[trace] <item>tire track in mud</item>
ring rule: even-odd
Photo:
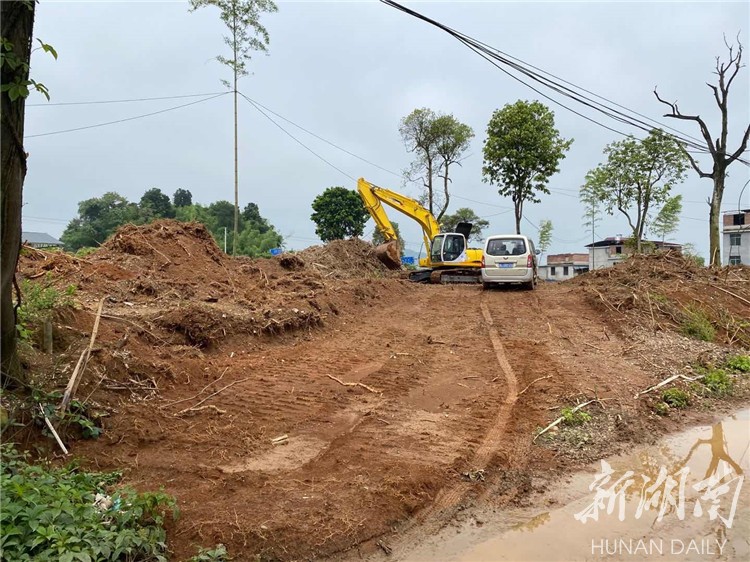
[[[471,462],[473,470],[485,469],[493,455],[499,448],[513,408],[518,398],[518,381],[505,353],[504,347],[489,310],[483,298],[480,304],[481,312],[488,329],[489,335],[497,361],[505,379],[507,392],[505,399],[501,405],[492,423],[475,452]],[[401,528],[402,538],[404,533],[414,530],[417,525],[422,525],[419,530],[421,536],[429,535],[431,531],[443,526],[452,512],[472,488],[472,483],[467,481],[460,481],[454,485],[440,490],[431,505],[426,508]]]

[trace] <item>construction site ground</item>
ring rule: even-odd
[[[327,557],[356,558],[360,552],[389,551],[442,528],[470,503],[501,507],[509,502],[530,501],[537,478],[546,479],[716,412],[721,406],[658,417],[651,408],[658,392],[635,395],[661,380],[748,349],[750,306],[750,272],[739,267],[712,274],[678,257],[649,257],[564,283],[542,285],[533,292],[511,287],[484,292],[479,285],[416,285],[380,268],[368,244],[353,239],[263,261],[223,256],[203,227],[166,221],[143,227],[124,227],[97,252],[84,258],[27,250],[21,261],[21,277],[60,285],[75,284],[77,306],[55,317],[55,358],[37,352],[29,359],[48,387],[64,388],[81,351],[88,345],[100,301],[104,309],[92,354],[77,394],[104,430],[97,440],[77,439],[72,432],[65,435],[73,456],[96,470],[124,470],[126,482],[142,490],[164,489],[176,497],[182,516],[169,527],[169,545],[175,560],[187,559],[200,547],[224,543],[235,560],[289,560]],[[591,429],[584,439],[573,441],[555,430],[536,439],[534,435],[567,408],[590,400]],[[693,305],[701,305],[717,326],[716,344],[680,336],[679,322]]]

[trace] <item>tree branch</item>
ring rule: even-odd
[[[716,155],[716,150],[710,133],[707,126],[700,116],[684,115],[680,113],[676,103],[671,103],[663,100],[659,95],[655,87],[654,93],[658,101],[670,107],[673,113],[669,114],[664,114],[664,117],[670,117],[683,120],[690,120],[698,123],[703,137],[713,157]]]
[[[745,132],[740,146],[726,161],[725,165],[731,164],[734,160],[738,159],[740,155],[744,152],[747,147],[748,140],[750,136],[750,125],[749,125]]]

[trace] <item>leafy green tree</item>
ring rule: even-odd
[[[682,195],[678,195],[668,198],[655,218],[652,223],[651,231],[664,241],[667,235],[674,233],[678,228],[680,220],[680,215],[682,211]]]
[[[463,207],[458,209],[454,214],[447,214],[443,216],[440,222],[440,227],[442,232],[455,232],[458,224],[461,222],[468,222],[472,224],[472,230],[470,235],[470,239],[478,242],[483,240],[484,236],[483,232],[489,225],[489,221],[482,219],[470,208]]]
[[[364,231],[364,226],[370,216],[357,192],[343,187],[330,187],[316,197],[312,204],[313,212],[311,219],[316,225],[316,234],[325,242],[348,237],[361,236]]]
[[[520,226],[523,215],[523,206],[526,201],[536,203],[540,202],[539,193],[549,194],[547,183],[550,177],[559,170],[559,165],[573,141],[562,138],[554,125],[554,113],[538,101],[529,102],[520,100],[513,104],[509,104],[494,112],[488,125],[484,150],[483,180],[498,187],[499,195],[512,198],[515,211],[516,233],[521,234]]]
[[[175,208],[188,206],[192,205],[192,196],[191,191],[180,188],[178,188],[173,195],[173,204]]]
[[[468,148],[474,133],[471,127],[460,122],[451,115],[439,114],[428,108],[416,109],[401,120],[399,131],[407,150],[414,153],[416,157],[405,174],[407,180],[421,182],[424,189],[424,203],[439,222],[447,209],[450,201],[449,185],[451,180],[449,174],[452,164],[459,164],[463,154]],[[435,176],[443,179],[443,191],[441,195],[435,186]]]
[[[539,227],[538,248],[542,254],[546,254],[550,246],[552,241],[552,237],[553,225],[551,220],[541,220]]]
[[[226,228],[232,230],[235,221],[234,212],[235,208],[229,201],[221,200],[210,204],[207,209],[209,214],[212,218],[211,222],[213,228],[220,229]]]
[[[231,69],[233,80],[232,84],[225,80],[221,80],[227,88],[231,87],[234,95],[234,208],[232,254],[236,253],[236,242],[239,231],[238,146],[238,112],[237,105],[238,95],[237,84],[239,78],[248,75],[247,64],[250,60],[252,51],[267,52],[269,40],[269,35],[266,29],[260,22],[261,14],[276,12],[278,8],[272,0],[189,0],[191,12],[203,7],[212,6],[220,9],[220,18],[228,30],[228,35],[224,37],[224,42],[231,50],[231,57],[217,56],[216,60]]]
[[[391,221],[391,224],[396,233],[401,255],[403,257],[405,250],[405,242],[401,235],[399,226],[397,222]],[[375,246],[385,243],[385,237],[379,228],[376,227],[373,233],[372,242]]]
[[[241,215],[243,220],[257,230],[262,234],[268,231],[272,228],[266,219],[261,216],[258,205],[251,202],[246,205]]]
[[[652,130],[646,139],[640,141],[632,137],[612,143],[605,148],[604,153],[607,157],[607,162],[590,171],[586,177],[586,187],[603,205],[608,214],[613,215],[616,209],[625,216],[631,229],[636,252],[641,252],[644,234],[650,222],[654,206],[664,203],[669,197],[672,188],[683,181],[687,162],[683,152],[675,140],[660,130]]]
[[[585,210],[582,217],[584,227],[586,227],[586,232],[591,232],[591,243],[596,243],[596,230],[601,220],[601,203],[591,186],[585,184],[580,188],[579,195],[580,201],[584,204]],[[595,253],[591,253],[591,257],[592,261],[591,268],[596,270]]]
[[[721,207],[728,167],[743,156],[750,140],[750,125],[747,126],[738,147],[733,152],[728,146],[728,129],[730,120],[728,113],[728,97],[730,88],[741,68],[745,66],[742,62],[743,46],[739,41],[736,49],[724,41],[728,51],[728,60],[724,61],[716,56],[715,73],[718,77],[716,85],[707,83],[712,92],[721,117],[719,134],[712,135],[707,124],[700,115],[688,115],[681,112],[676,102],[672,103],[661,98],[655,88],[654,93],[659,102],[669,107],[670,111],[665,117],[697,122],[711,166],[710,171],[704,171],[694,157],[689,153],[684,145],[680,145],[684,155],[700,178],[711,179],[713,185],[712,194],[709,204],[709,253],[711,266],[721,266],[720,231]],[[747,78],[741,88],[747,89]]]
[[[154,219],[161,218],[175,218],[175,211],[168,196],[162,192],[159,188],[153,188],[146,191],[141,198],[139,205],[141,212],[141,217],[144,222],[149,222]]]
[[[63,243],[68,250],[75,251],[83,247],[95,247],[100,245],[119,227],[128,223],[142,223],[138,206],[115,192],[109,192],[98,198],[93,198],[80,202],[78,208],[78,216],[69,223],[61,237]]]

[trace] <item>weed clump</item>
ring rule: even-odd
[[[662,397],[662,402],[670,408],[683,409],[690,405],[690,398],[688,393],[678,388],[671,388],[663,392]]]
[[[733,384],[726,371],[719,369],[715,369],[708,372],[701,380],[701,381],[708,393],[714,396],[727,396],[732,394],[733,390]]]
[[[746,355],[739,355],[731,358],[725,364],[728,369],[745,373],[750,373],[750,356]]]
[[[714,341],[716,334],[715,328],[712,324],[710,319],[704,311],[699,308],[693,306],[687,308],[681,324],[681,332],[685,335],[700,340],[709,342]]]
[[[588,422],[592,419],[591,415],[581,410],[574,411],[574,409],[570,407],[564,407],[561,412],[561,416],[563,419],[563,423],[570,426],[578,426]]]

